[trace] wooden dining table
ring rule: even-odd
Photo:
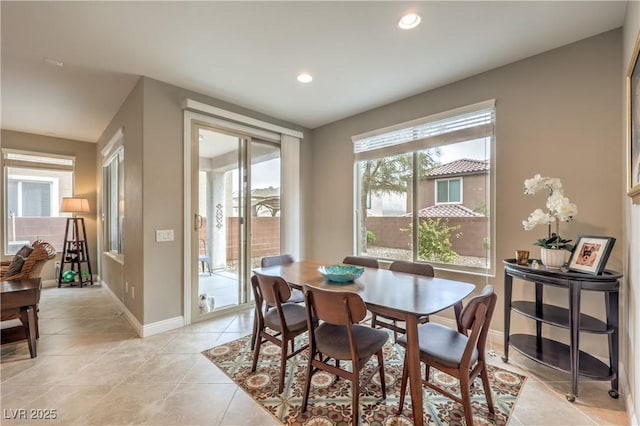
[[[254,272],[266,275],[283,277],[293,288],[302,289],[304,284],[314,287],[354,292],[360,295],[370,311],[406,322],[407,342],[406,356],[408,361],[410,391],[415,425],[420,426],[424,425],[424,414],[418,340],[418,317],[432,315],[453,306],[460,310],[462,300],[472,293],[476,285],[468,283],[433,277],[428,277],[392,271],[384,269],[366,268],[361,276],[350,283],[337,284],[326,281],[317,269],[329,262],[301,261],[282,265],[255,269]]]

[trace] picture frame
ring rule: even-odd
[[[616,240],[614,237],[595,236],[578,236],[577,242],[569,260],[568,267],[570,271],[582,272],[594,275],[601,275],[605,268],[608,259]]]
[[[628,170],[627,174],[628,188],[628,196],[632,198],[634,203],[640,203],[640,34],[639,32],[628,69],[626,82],[627,88],[627,140]]]

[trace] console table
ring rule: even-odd
[[[602,275],[590,275],[582,273],[566,272],[556,269],[532,268],[530,263],[526,265],[518,265],[514,259],[503,260],[505,272],[504,278],[505,288],[504,311],[504,352],[503,361],[508,362],[509,346],[525,356],[542,364],[571,374],[572,390],[565,397],[572,403],[578,394],[578,375],[592,379],[612,381],[609,395],[613,398],[618,398],[619,322],[619,290],[621,273],[605,270]],[[608,335],[609,365],[579,348],[579,332]],[[600,292],[604,294],[606,313],[606,320],[601,320],[581,312],[580,302],[582,290]],[[534,320],[536,324],[536,334],[510,334],[511,311]],[[568,308],[542,302],[544,285],[568,289]],[[535,301],[512,301],[513,277],[535,285]],[[568,345],[542,336],[542,323],[569,330],[570,341]]]

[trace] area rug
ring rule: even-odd
[[[307,361],[307,350],[288,360],[283,394],[278,394],[280,348],[270,343],[263,344],[256,372],[251,373],[252,353],[250,346],[250,335],[202,352],[208,358],[254,399],[284,424],[293,425],[334,426],[351,424],[351,385],[349,381],[324,372],[316,372],[313,377],[307,413],[300,412]],[[410,396],[408,391],[403,412],[399,413],[398,406],[404,349],[394,343],[391,337],[384,348],[385,377],[387,389],[386,401],[381,400],[381,391],[376,358],[371,359],[361,372],[360,423],[364,425],[414,425]],[[494,418],[490,418],[481,382],[479,377],[472,388],[472,403],[474,411],[474,424],[506,425],[527,377],[489,365],[489,377],[496,414]],[[423,387],[424,421],[426,425],[461,425],[465,423],[462,405],[430,389]],[[431,368],[431,380],[459,396],[458,380]],[[306,344],[306,336],[301,336],[296,341],[296,347]],[[343,366],[350,364],[343,361]]]

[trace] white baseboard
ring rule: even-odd
[[[148,337],[157,334],[176,329],[184,327],[184,316],[178,316],[171,318],[144,325],[142,331],[141,337]]]
[[[137,319],[127,308],[123,303],[115,294],[112,290],[105,282],[100,279],[101,286],[106,289],[111,296],[114,301],[118,306],[118,307],[124,314],[136,333],[140,337],[144,337],[143,332],[143,327]]]
[[[635,410],[634,400],[632,399],[632,395],[629,384],[628,379],[627,373],[624,365],[622,363],[618,372],[619,376],[619,382],[621,393],[621,395],[625,396],[625,407],[630,421],[629,424],[632,425],[639,425],[638,421],[637,414]]]
[[[107,289],[112,298],[118,306],[134,329],[137,335],[142,338],[183,327],[184,327],[184,317],[180,316],[159,321],[149,324],[142,325],[137,319],[126,307],[120,299],[118,298],[104,281],[100,280],[102,287]]]

